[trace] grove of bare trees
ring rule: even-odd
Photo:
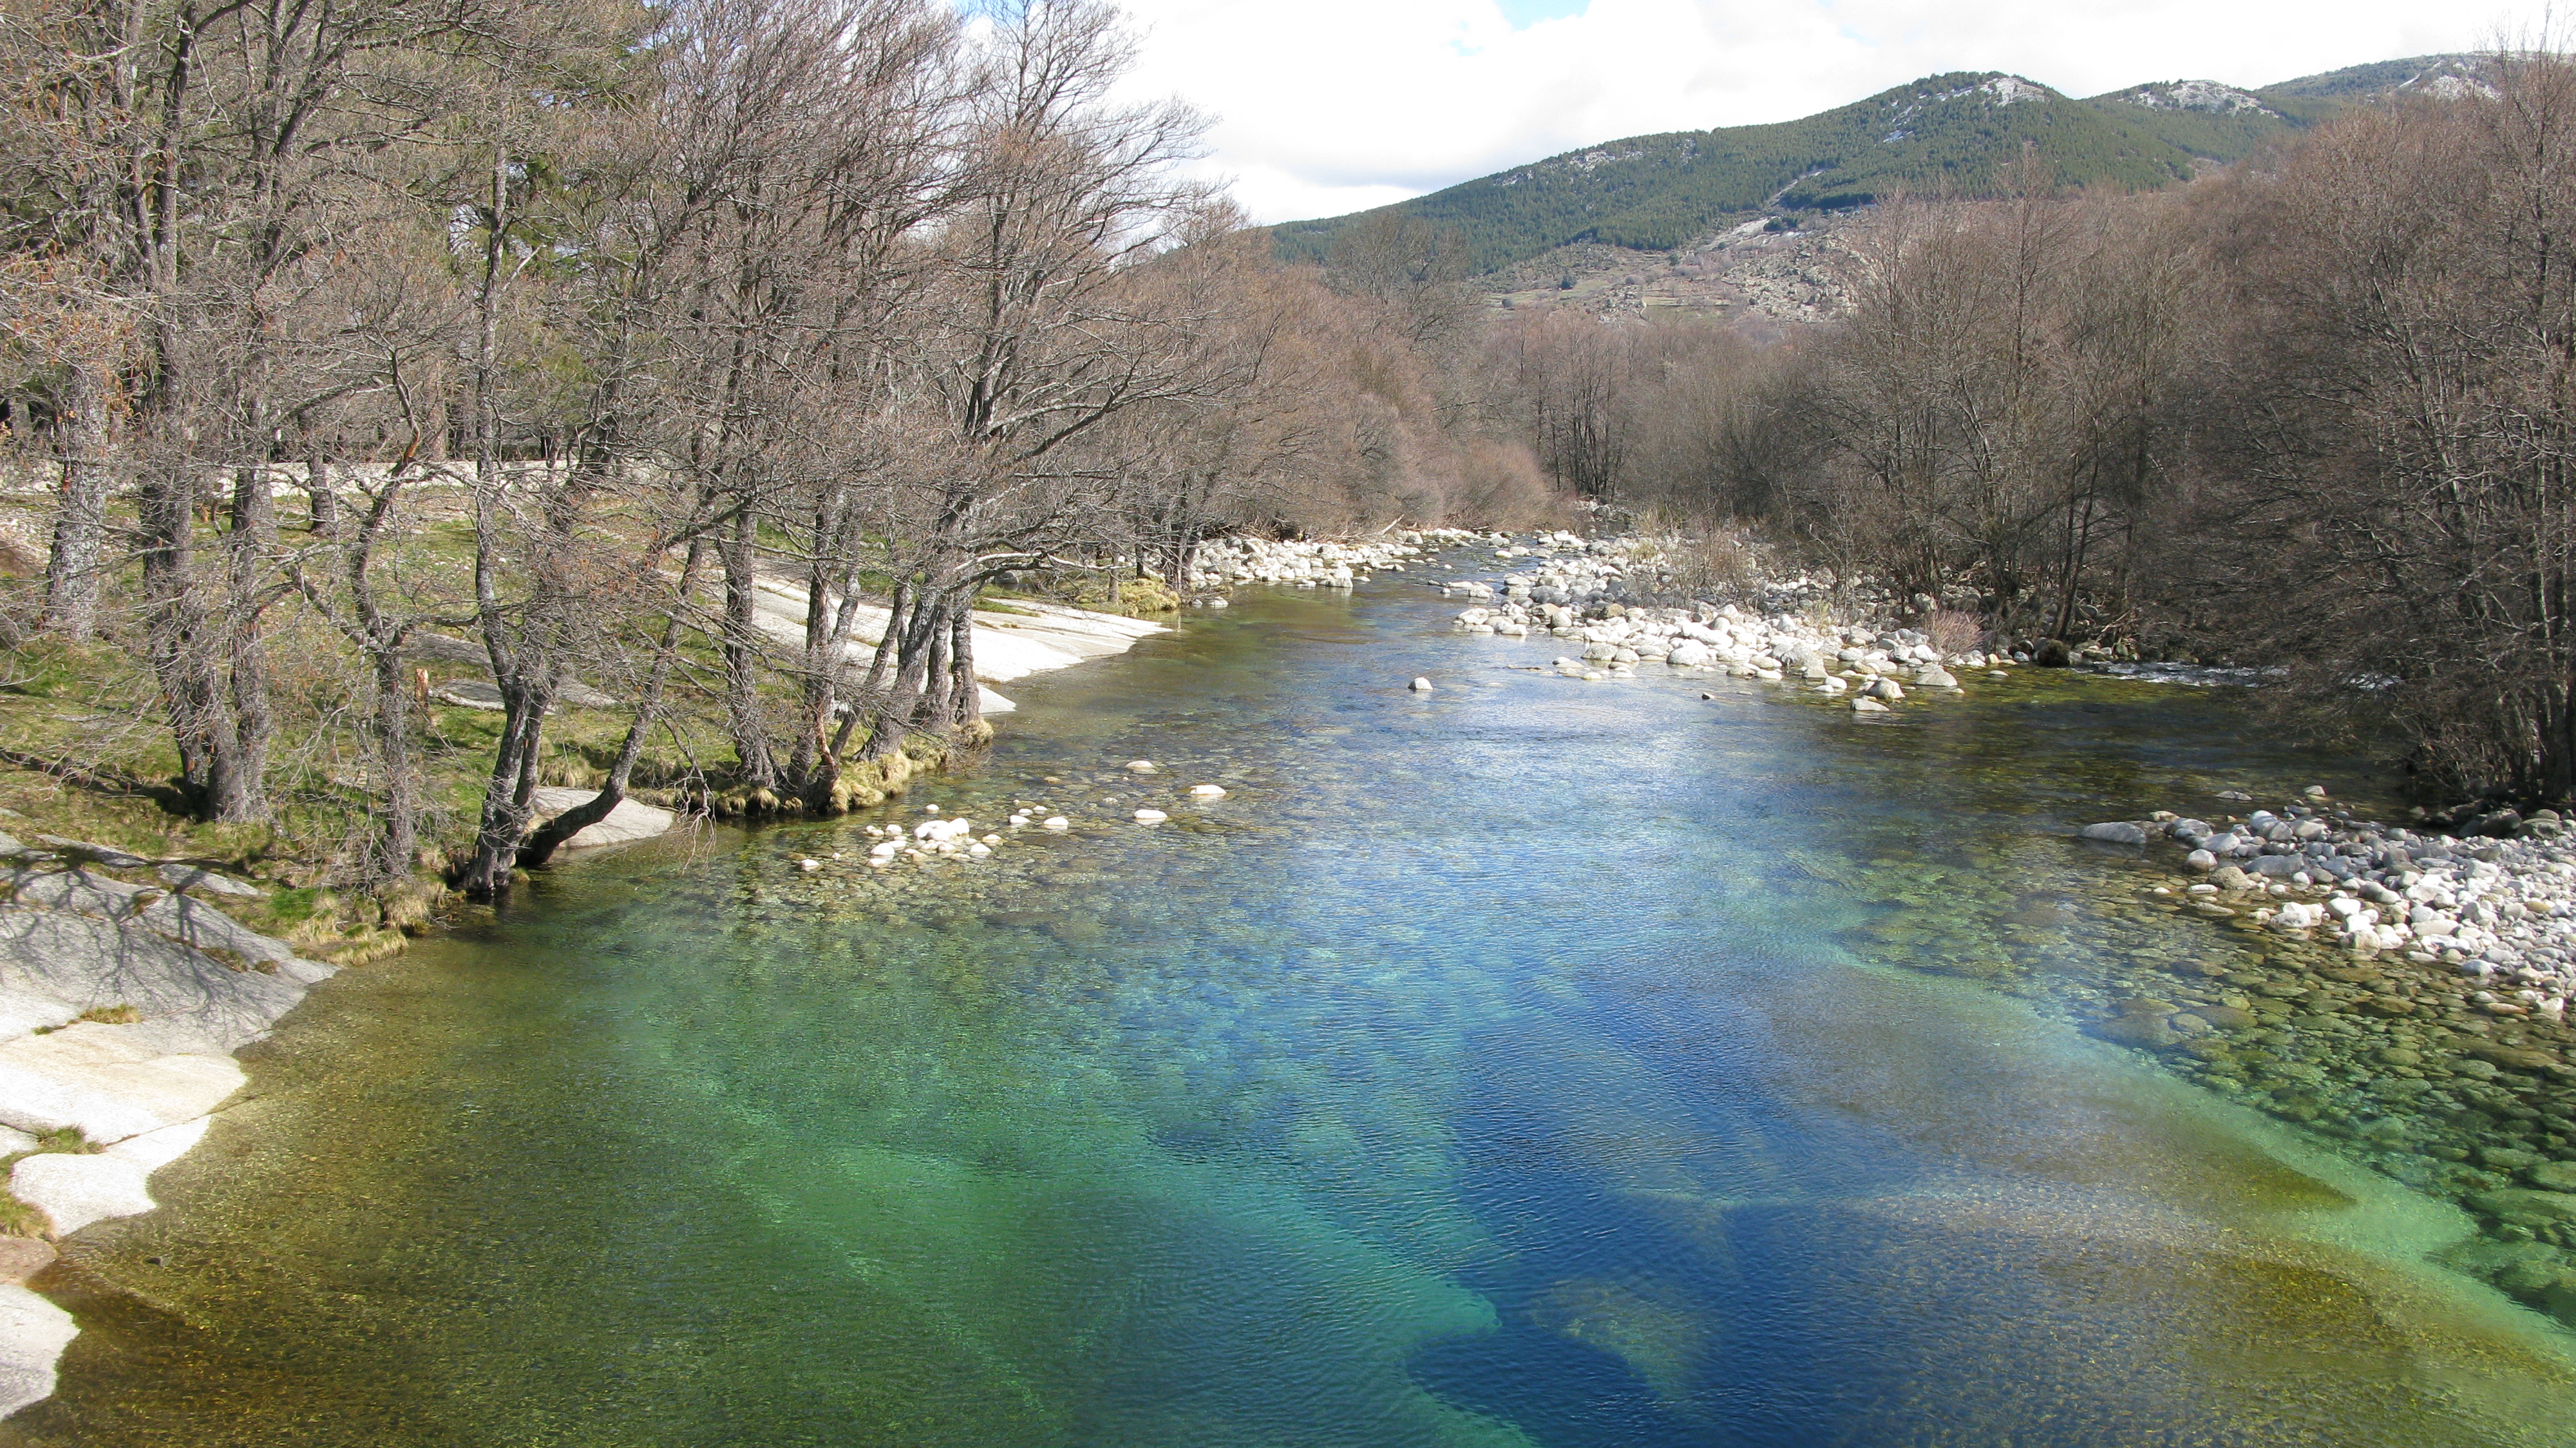
[[[1219,192],[1185,179],[1203,121],[1183,106],[1123,99],[1132,41],[1102,0],[1025,0],[964,13],[934,0],[436,0],[25,0],[0,18],[11,87],[0,107],[0,472],[23,507],[22,574],[0,598],[14,681],[84,680],[86,724],[5,744],[22,764],[159,790],[176,815],[287,838],[352,884],[383,886],[428,869],[487,899],[639,788],[741,813],[833,813],[882,801],[924,760],[984,741],[971,616],[998,590],[1037,588],[1118,608],[1170,607],[1206,538],[1560,522],[1583,499],[1670,525],[1755,525],[1810,564],[1960,610],[2012,642],[2131,640],[2167,653],[2286,665],[2318,712],[2395,729],[2428,781],[2554,799],[2576,792],[2575,527],[2566,472],[2576,425],[2575,68],[2550,53],[2495,56],[2481,90],[2375,104],[2230,172],[2150,195],[2060,194],[2035,165],[2007,169],[2005,197],[1893,200],[1842,226],[1847,315],[1783,339],[1704,318],[1615,322],[1567,309],[1487,310],[1457,237],[1391,211],[1345,233],[1319,266],[1282,266]],[[488,677],[489,716],[472,728],[432,702],[429,665]],[[556,782],[593,792],[541,824],[537,790]]]
[[[2576,424],[2576,169],[2576,65],[2547,51],[2493,55],[2480,89],[2372,103],[2276,152],[2176,191],[2062,195],[2029,169],[2007,171],[2008,197],[1898,199],[1845,226],[1848,314],[1781,345],[1754,346],[1726,325],[1688,319],[1614,324],[1571,312],[1514,315],[1486,341],[1521,428],[1557,484],[1649,515],[1756,522],[1810,563],[1889,582],[1897,597],[1973,608],[1993,635],[2027,644],[2132,640],[2160,653],[2285,667],[2302,723],[2336,723],[2400,750],[2432,790],[2563,800],[2576,790],[2576,652],[2571,652],[2570,426]]]
[[[1178,104],[1129,104],[1112,93],[1133,57],[1117,11],[1094,0],[1033,0],[961,13],[934,0],[373,0],[37,0],[0,18],[12,86],[1,120],[0,299],[12,486],[42,491],[43,567],[9,615],[26,645],[110,673],[131,659],[162,743],[125,742],[146,775],[167,770],[172,808],[212,822],[308,831],[339,819],[338,867],[363,884],[434,865],[483,898],[621,801],[642,771],[748,811],[840,811],[898,789],[916,754],[981,742],[970,610],[996,582],[1183,578],[1198,541],[1235,527],[1338,530],[1548,506],[1533,472],[1461,409],[1437,369],[1459,345],[1463,292],[1446,273],[1339,287],[1276,267],[1219,196],[1179,178],[1202,123]],[[498,704],[470,791],[429,764],[461,749],[429,710],[422,659],[478,665]],[[567,765],[561,710],[606,694],[624,723]],[[538,829],[535,791],[569,772],[597,793]]]

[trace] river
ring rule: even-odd
[[[1257,593],[1115,660],[1030,682],[990,761],[912,797],[996,826],[1012,800],[1060,808],[1078,828],[1012,840],[990,863],[874,873],[859,863],[876,816],[662,842],[552,871],[499,917],[338,978],[245,1058],[254,1084],[196,1154],[154,1178],[162,1212],[90,1230],[39,1284],[82,1318],[57,1398],[0,1428],[4,1445],[1243,1445],[1629,1445],[2560,1444],[2576,1440],[2576,1359],[2542,1318],[2421,1259],[2473,1224],[2310,1136],[2078,1030],[2071,1005],[2176,952],[2230,962],[2261,944],[2142,898],[2145,866],[2068,838],[2072,824],[2318,783],[2365,802],[2383,782],[2277,742],[2223,692],[2037,674],[1867,720],[1783,686],[1666,674],[1592,684],[1524,671],[1551,648],[1448,632],[1449,605],[1392,581],[1362,591]],[[1231,791],[1207,805],[1174,799],[1202,780]]]

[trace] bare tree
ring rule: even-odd
[[[996,16],[968,99],[968,181],[938,245],[941,283],[928,299],[928,330],[899,381],[898,405],[926,409],[943,423],[947,441],[893,503],[909,542],[892,562],[897,583],[887,641],[867,682],[872,698],[864,759],[887,759],[916,725],[943,734],[983,732],[968,613],[975,591],[999,573],[1047,559],[1102,497],[1118,468],[1090,445],[1117,414],[1219,386],[1191,362],[1204,316],[1157,314],[1127,273],[1156,253],[1209,197],[1170,175],[1203,124],[1182,106],[1115,104],[1110,91],[1133,57],[1115,10],[1094,0],[1033,0]]]
[[[2396,720],[2416,742],[2415,764],[2440,787],[2563,799],[2576,787],[2576,498],[2568,474],[2576,440],[2576,285],[2566,256],[2576,188],[2566,157],[2576,140],[2576,66],[2553,54],[2499,54],[2487,66],[2494,93],[2408,100],[2353,115],[2244,182],[2221,235],[2240,285],[2229,310],[2239,323],[2207,449],[2224,482],[2203,503],[2251,547],[2227,548],[2212,581],[2244,604],[2229,611],[2237,646],[2295,660],[2317,703]],[[2227,576],[2274,582],[2251,598]],[[2355,674],[2378,676],[2386,687],[2356,694]],[[2296,567],[2297,587],[2279,586],[2285,565]]]

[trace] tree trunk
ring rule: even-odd
[[[228,594],[223,643],[239,770],[246,793],[236,812],[218,818],[237,820],[266,818],[265,768],[275,728],[264,649],[264,623],[269,600],[266,573],[274,554],[275,520],[272,487],[265,467],[253,466],[237,469],[226,552]]]
[[[376,697],[368,730],[379,776],[380,811],[366,866],[367,881],[372,884],[401,880],[414,870],[418,849],[419,798],[409,751],[412,692],[398,642],[368,647]]]
[[[532,814],[532,800],[541,752],[543,717],[551,705],[553,689],[550,682],[531,687],[527,677],[514,671],[512,679],[498,683],[504,702],[504,733],[496,746],[478,822],[475,853],[457,884],[471,900],[489,901],[506,894]]]
[[[45,625],[80,643],[89,640],[95,631],[105,542],[105,508],[110,486],[104,418],[106,390],[95,366],[83,361],[70,367],[57,423],[60,452],[61,490],[46,574]]]
[[[223,667],[228,631],[211,621],[193,563],[194,492],[180,463],[155,472],[139,495],[147,649],[163,696],[180,761],[178,787],[192,814],[221,822],[253,819],[261,812],[257,779],[250,776]]]
[[[972,595],[970,591],[956,610],[949,643],[950,665],[954,681],[950,720],[955,730],[971,737],[982,735],[981,689],[975,677],[972,629]]]
[[[758,648],[753,595],[756,515],[747,507],[740,511],[719,549],[724,576],[724,623],[722,641],[728,723],[737,750],[742,784],[749,789],[775,789],[779,773],[758,698]]]
[[[873,762],[899,752],[904,736],[913,724],[929,675],[930,640],[938,628],[938,592],[925,585],[911,589],[903,611],[889,621],[889,637],[896,640],[892,684],[874,697],[869,726],[871,735],[863,747],[862,758]]]
[[[661,720],[669,679],[677,660],[682,632],[680,614],[692,597],[703,553],[703,543],[693,538],[686,556],[672,615],[667,619],[634,717],[600,791],[590,800],[556,816],[527,837],[518,852],[518,862],[531,869],[544,867],[564,843],[582,830],[606,818],[624,800],[646,735]]]
[[[317,450],[306,463],[310,532],[317,537],[329,538],[336,533],[339,522],[339,501],[326,463]]]

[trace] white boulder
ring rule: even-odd
[[[45,1213],[57,1238],[74,1232],[98,1220],[139,1215],[157,1207],[146,1187],[147,1168],[117,1156],[46,1152],[22,1158],[13,1169],[8,1186],[18,1198]]]
[[[0,1418],[53,1395],[56,1362],[77,1334],[78,1327],[69,1313],[23,1285],[0,1285]]]

